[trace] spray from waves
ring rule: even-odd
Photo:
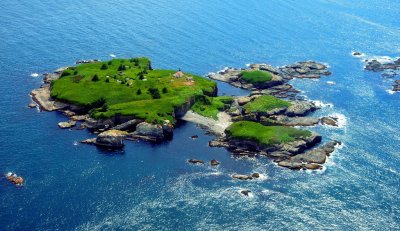
[[[329,107],[331,108],[335,106],[331,103],[325,103],[321,101],[317,100],[312,100],[312,101],[316,106],[322,108]]]
[[[347,119],[345,115],[338,113],[332,113],[334,114],[330,114],[329,117],[335,118],[337,121],[337,127],[333,126],[329,126],[331,127],[338,128],[344,128],[347,124]]]
[[[392,95],[396,93],[397,92],[389,89],[385,91],[390,94],[391,95]]]
[[[336,85],[336,82],[332,81],[327,81],[327,84],[330,85]]]
[[[37,73],[33,73],[29,76],[34,77],[35,77],[35,78],[39,76],[39,74]]]
[[[364,53],[358,52],[361,54],[359,55],[354,55],[357,53],[353,51],[351,54],[355,57],[360,59],[363,63],[373,60],[375,60],[383,64],[391,63],[400,58],[400,57],[381,56],[375,55],[368,55]]]
[[[117,57],[116,56],[115,54],[110,54],[109,56],[113,58]]]

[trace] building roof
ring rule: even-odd
[[[184,76],[184,73],[181,71],[179,71],[175,73],[174,76],[175,77],[180,78]]]

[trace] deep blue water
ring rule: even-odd
[[[395,0],[320,0],[258,1],[254,0],[220,1],[151,0],[143,1],[113,0],[95,1],[1,0],[0,5],[0,145],[0,174],[12,171],[25,177],[27,183],[19,189],[0,178],[0,230],[106,230],[110,229],[155,230],[256,230],[265,229],[288,230],[320,229],[343,230],[398,230],[400,225],[400,125],[399,120],[400,94],[388,94],[392,80],[381,77],[379,73],[364,73],[360,60],[350,56],[351,51],[356,50],[372,55],[400,56],[400,2]],[[33,78],[30,74],[49,72],[61,66],[73,64],[75,60],[93,58],[108,59],[111,53],[118,57],[149,56],[155,68],[179,68],[202,75],[228,66],[243,67],[246,63],[261,62],[282,65],[302,60],[315,60],[330,64],[333,75],[317,81],[297,80],[293,82],[308,98],[335,105],[320,110],[317,115],[340,114],[346,117],[346,125],[338,129],[320,127],[312,128],[328,139],[338,139],[344,142],[344,147],[335,153],[322,172],[291,171],[277,167],[266,158],[252,159],[234,159],[226,150],[206,147],[211,138],[193,124],[187,123],[176,129],[174,140],[157,146],[147,144],[128,142],[124,151],[111,153],[89,146],[73,143],[93,135],[83,131],[65,131],[57,128],[57,122],[67,119],[60,114],[40,112],[26,107],[30,100],[28,93],[41,84],[41,78]],[[230,173],[250,173],[256,171],[265,175],[265,179],[248,182],[231,180]],[[217,169],[204,166],[192,166],[185,163],[188,158],[217,159],[222,163]],[[220,84],[221,93],[244,94],[241,90]],[[253,197],[244,197],[239,192],[242,188],[253,191]],[[193,133],[200,136],[198,140],[188,139]],[[325,81],[336,81],[336,85],[330,86]]]

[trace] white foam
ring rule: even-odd
[[[74,141],[73,144],[75,146],[77,146],[79,143],[76,141]]]
[[[327,107],[333,107],[333,104],[329,103],[325,103],[321,101],[317,100],[316,100],[311,101],[315,104],[315,106],[322,108]]]
[[[327,84],[332,85],[336,85],[336,82],[332,81],[327,81]]]
[[[250,67],[251,64],[249,63],[244,65],[247,67]]]
[[[328,116],[336,119],[337,119],[337,124],[338,126],[336,127],[341,128],[342,128],[346,126],[347,124],[347,119],[345,115],[338,113],[333,113],[335,114],[331,114]]]
[[[34,77],[38,77],[40,75],[37,73],[33,73],[29,76]]]
[[[109,56],[113,58],[117,57],[116,56],[115,54],[110,54]]]
[[[395,94],[397,92],[389,89],[385,91],[387,92],[391,95]]]

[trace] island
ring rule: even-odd
[[[377,72],[383,72],[382,75],[383,77],[392,78],[396,77],[396,76],[400,75],[400,58],[394,59],[388,58],[387,60],[381,61],[383,60],[380,61],[376,59],[365,59],[361,60],[365,63],[364,69],[368,71]],[[399,80],[394,80],[392,86],[392,91],[395,92],[399,92],[400,90],[400,80],[398,79]],[[363,57],[364,55],[363,53],[359,52],[353,52],[352,55],[356,57]]]
[[[123,148],[125,140],[143,140],[151,142],[161,142],[173,138],[173,132],[179,120],[187,120],[202,125],[215,135],[216,139],[209,143],[209,147],[225,147],[236,156],[253,156],[262,155],[270,157],[280,166],[292,169],[321,169],[327,158],[341,142],[333,140],[321,145],[322,137],[314,132],[297,128],[299,126],[337,126],[337,118],[327,116],[320,118],[306,116],[319,108],[315,103],[297,98],[298,91],[287,83],[294,78],[319,78],[323,75],[330,75],[326,65],[311,61],[301,62],[279,68],[275,68],[267,64],[253,64],[246,68],[228,68],[216,73],[211,73],[205,78],[180,70],[169,70],[153,69],[150,60],[144,57],[125,59],[114,59],[106,61],[94,60],[78,60],[74,66],[61,68],[52,73],[44,73],[44,84],[31,92],[32,99],[42,111],[59,111],[69,117],[68,121],[61,122],[57,125],[63,129],[87,129],[98,136],[81,142],[108,148]],[[233,86],[248,89],[251,93],[247,96],[219,96],[216,82],[211,79],[227,82]],[[190,163],[200,164],[204,161],[192,159]],[[211,165],[216,166],[220,162],[212,160]],[[36,107],[32,102],[29,107]]]

